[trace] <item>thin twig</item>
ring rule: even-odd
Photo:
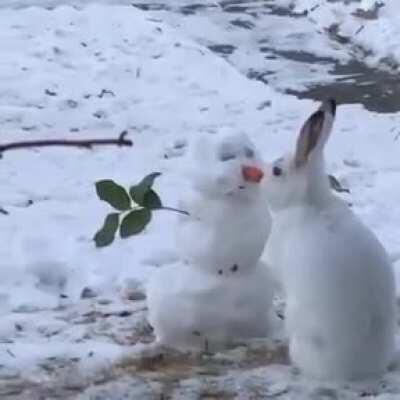
[[[9,212],[3,208],[1,206],[0,209],[0,214],[7,215],[9,214]]]
[[[186,211],[178,209],[171,207],[163,206],[159,208],[156,209],[159,210],[163,210],[176,212],[185,215],[190,216],[190,213]]]
[[[15,142],[4,144],[0,144],[0,154],[6,151],[26,148],[39,147],[57,146],[78,147],[90,149],[92,146],[107,145],[128,146],[132,146],[133,142],[126,138],[128,131],[123,131],[118,138],[114,139],[89,139],[79,140],[57,139],[43,140],[27,141]]]
[[[6,349],[6,351],[11,357],[16,358],[15,354],[9,349]]]
[[[361,25],[357,30],[355,33],[355,36],[359,34],[365,27],[365,25]]]

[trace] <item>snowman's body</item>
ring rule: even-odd
[[[159,343],[182,349],[218,348],[240,339],[268,336],[271,330],[272,287],[267,268],[259,260],[270,231],[271,220],[260,182],[262,177],[261,164],[248,138],[239,134],[203,142],[197,145],[195,156],[195,169],[192,176],[193,195],[188,197],[179,205],[191,214],[180,218],[177,233],[177,244],[181,254],[180,263],[162,269],[155,273],[149,283],[147,292],[149,309],[149,321],[153,325]]]
[[[268,313],[272,300],[272,291],[268,286],[269,281],[268,270],[264,265],[259,264],[250,272],[232,272],[222,277],[194,268],[190,265],[178,264],[166,267],[158,271],[152,278],[148,287],[149,319],[154,328],[158,342],[164,344],[184,350],[214,350],[223,347],[241,339],[256,337],[264,337],[272,333],[271,325]]]
[[[186,210],[190,210],[191,218],[183,218],[177,231],[177,242],[181,249],[180,253],[183,260],[189,264],[220,275],[229,272],[232,268],[237,270],[254,269],[262,254],[271,226],[270,215],[265,201],[252,201],[252,199],[242,199],[234,197],[230,199],[204,199],[200,194],[188,203],[182,202],[181,206]]]

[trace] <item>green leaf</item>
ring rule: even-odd
[[[120,228],[120,234],[121,238],[125,238],[141,233],[150,221],[152,216],[151,211],[145,208],[133,210],[123,218]]]
[[[102,228],[95,234],[94,239],[96,247],[104,247],[110,245],[114,240],[116,231],[117,231],[119,223],[119,213],[109,213],[105,219]]]
[[[332,175],[328,175],[330,186],[332,189],[340,193],[344,192],[346,193],[350,193],[350,190],[347,188],[343,187],[339,181],[336,177]]]
[[[161,173],[159,172],[154,172],[144,177],[140,183],[138,184],[140,185],[144,185],[150,188],[153,186],[155,179],[161,175]]]
[[[162,203],[160,198],[156,192],[151,189],[145,194],[144,199],[142,206],[151,210],[162,208]]]
[[[141,206],[143,206],[144,201],[146,194],[150,191],[149,187],[138,184],[139,185],[132,186],[129,191],[130,196],[133,201],[137,204]]]
[[[155,192],[153,191],[151,189],[153,185],[156,178],[162,174],[158,172],[155,172],[144,177],[140,183],[131,187],[129,192],[132,199],[135,203],[141,206],[146,207],[146,197],[150,197],[150,200],[157,201],[157,200],[154,200],[154,194],[156,195],[159,201],[159,199]],[[153,194],[147,195],[152,192]],[[158,202],[161,203],[161,201]]]
[[[101,200],[105,201],[111,205],[111,206],[120,211],[125,211],[131,209],[131,202],[128,194],[124,188],[111,180],[102,180],[97,182],[96,183],[96,191],[98,196]]]

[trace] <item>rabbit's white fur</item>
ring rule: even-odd
[[[336,104],[330,101],[324,103],[318,111],[311,116],[304,126],[299,137],[295,157],[287,156],[276,161],[271,169],[267,193],[273,213],[273,226],[266,250],[268,260],[279,277],[286,297],[286,326],[290,344],[290,355],[293,362],[306,374],[316,378],[340,380],[361,379],[384,372],[391,360],[394,350],[395,310],[395,290],[393,270],[383,247],[373,233],[355,216],[346,203],[331,193],[324,168],[323,147],[331,130]],[[273,169],[280,169],[280,176],[274,176]]]

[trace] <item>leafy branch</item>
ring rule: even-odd
[[[188,215],[190,214],[185,211],[170,207],[164,207],[158,194],[154,191],[153,186],[155,179],[161,175],[158,171],[148,175],[142,179],[140,183],[130,187],[129,190],[111,180],[103,180],[96,182],[96,191],[99,199],[105,201],[117,211],[108,214],[105,219],[103,225],[93,238],[97,247],[104,247],[109,245],[114,241],[118,228],[120,237],[124,239],[142,232],[152,219],[153,211],[160,210],[166,210]]]

